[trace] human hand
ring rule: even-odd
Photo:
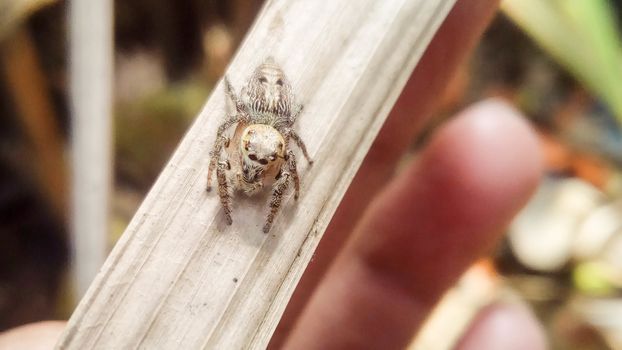
[[[315,257],[302,279],[270,344],[270,348],[313,349],[351,348],[356,349],[403,349],[440,297],[476,259],[490,250],[500,238],[504,228],[527,200],[537,184],[541,169],[537,140],[527,123],[513,109],[498,101],[482,102],[464,112],[439,130],[415,161],[389,183],[397,162],[437,104],[445,85],[484,29],[497,7],[498,1],[488,0],[475,2],[463,0],[458,2],[430,45],[363,163],[322,240]],[[540,328],[529,312],[518,306],[497,305],[487,308],[476,320],[459,344],[459,349],[543,349],[546,345]]]

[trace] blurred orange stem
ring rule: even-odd
[[[66,218],[67,209],[67,198],[66,167],[63,149],[63,145],[56,118],[47,87],[47,82],[41,68],[36,49],[27,29],[21,27],[3,43],[3,50],[0,50],[0,58],[4,74],[25,134],[33,151],[33,167],[37,174],[40,185],[58,215],[62,218]]]

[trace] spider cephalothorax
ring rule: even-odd
[[[299,194],[299,182],[295,155],[289,147],[290,138],[296,143],[309,163],[312,164],[304,143],[292,127],[298,115],[302,110],[302,105],[294,104],[290,85],[279,66],[270,58],[257,68],[242,91],[240,100],[225,76],[225,92],[235,109],[219,127],[209,165],[207,190],[211,190],[210,181],[215,168],[218,180],[218,192],[228,224],[232,224],[231,209],[232,190],[239,190],[251,195],[258,192],[265,186],[272,185],[272,197],[269,204],[270,210],[263,231],[267,233],[270,229],[274,219],[280,208],[283,196],[289,185],[290,179],[293,180],[296,200]],[[231,138],[224,135],[227,129],[234,125],[238,124]]]
[[[242,95],[243,102],[252,112],[256,114],[268,112],[284,117],[289,117],[291,110],[291,87],[284,76],[282,71],[271,58],[259,66],[255,71]]]

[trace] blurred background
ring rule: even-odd
[[[115,50],[98,62],[112,69],[109,99],[104,95],[104,125],[114,125],[102,144],[104,157],[95,161],[76,161],[74,154],[90,149],[88,127],[99,124],[80,114],[80,101],[70,101],[81,93],[70,89],[81,69],[72,68],[71,50],[82,50],[71,43],[70,25],[77,10],[63,0],[0,0],[0,330],[37,320],[67,318],[104,257],[117,240],[219,78],[261,6],[261,0],[126,0],[113,2],[111,20],[100,24],[111,31]],[[545,326],[553,349],[622,349],[622,89],[621,0],[506,0],[469,61],[465,63],[446,90],[441,109],[421,138],[413,140],[412,155],[436,127],[455,112],[476,101],[493,96],[505,98],[521,109],[538,131],[546,161],[547,174],[535,197],[509,228],[506,240],[494,255],[478,263],[456,289],[471,297],[461,300],[474,311],[505,294],[528,301]],[[76,201],[80,211],[98,201],[103,204],[94,208],[105,221],[90,230],[75,224]],[[80,201],[81,192],[94,192],[75,183],[90,172],[104,173],[97,189],[105,194],[100,199]],[[79,279],[71,262],[96,266]],[[75,241],[87,234],[101,235],[85,248]],[[97,78],[82,83],[85,91],[101,82]]]

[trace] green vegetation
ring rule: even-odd
[[[622,126],[622,61],[622,51],[617,21],[611,3],[605,0],[504,0],[502,7],[506,14],[537,42],[540,46],[569,71],[589,89],[606,103],[617,118],[618,124]]]

